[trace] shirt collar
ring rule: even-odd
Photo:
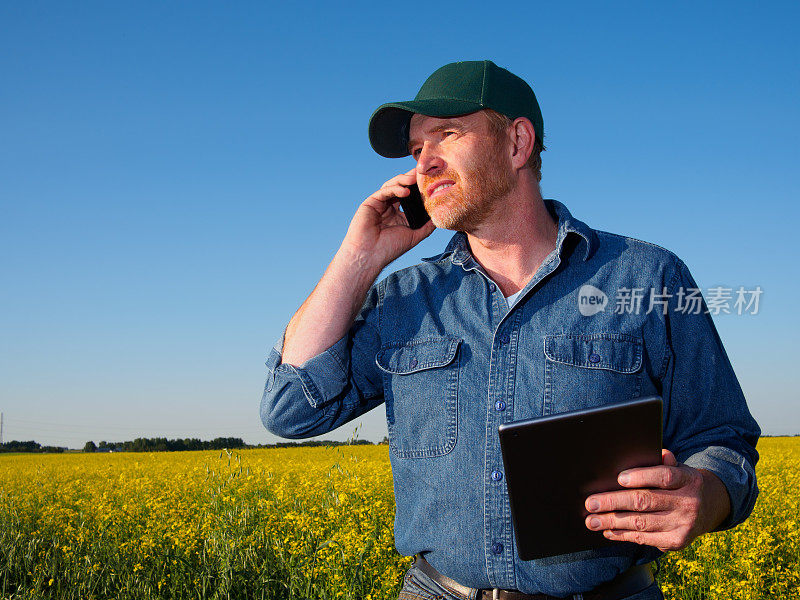
[[[558,224],[556,246],[559,255],[561,255],[564,242],[569,234],[578,235],[585,243],[584,261],[588,260],[597,249],[598,241],[595,231],[583,222],[574,218],[564,204],[554,200],[546,199],[544,201],[546,207]],[[453,235],[444,252],[435,256],[421,259],[425,262],[436,262],[451,254],[451,260],[453,264],[463,265],[471,256],[467,241],[467,237],[464,232],[458,231]]]

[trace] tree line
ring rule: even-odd
[[[165,452],[195,450],[213,450],[246,448],[247,446],[241,438],[227,437],[218,437],[208,441],[195,438],[176,439],[158,438],[140,438],[131,441],[115,442],[101,441],[98,446],[92,441],[87,441],[83,448],[84,452],[107,452],[111,451],[124,452]]]
[[[228,437],[218,437],[209,441],[196,438],[173,439],[161,438],[137,438],[131,441],[115,442],[101,441],[98,445],[93,441],[87,441],[83,448],[83,452],[162,452],[233,449],[274,448],[313,446],[372,445],[371,441],[361,440],[335,441],[331,440],[314,440],[292,441],[253,445],[247,444],[240,438]],[[0,444],[0,453],[63,453],[69,448],[52,446],[43,446],[34,441],[15,441]],[[388,438],[383,438],[382,444],[388,443]]]
[[[98,446],[92,441],[85,442],[84,452],[164,452],[204,450],[239,449],[260,448],[273,448],[299,446],[315,446],[359,444],[372,444],[368,441],[358,440],[345,442],[312,440],[297,442],[279,442],[272,444],[264,444],[254,445],[246,444],[241,438],[227,437],[218,437],[209,441],[192,438],[178,439],[156,438],[138,438],[132,441],[118,442],[101,441]]]
[[[0,444],[0,452],[17,452],[40,453],[59,453],[64,452],[67,448],[51,446],[42,446],[38,443],[34,441],[18,441],[14,440]]]

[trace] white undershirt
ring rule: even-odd
[[[513,307],[519,297],[520,293],[523,291],[522,289],[517,292],[507,297],[506,298],[509,308],[509,309]]]
[[[520,294],[524,290],[520,289],[519,291],[509,296],[505,297],[510,311],[511,307],[512,308],[518,299]],[[502,288],[492,279],[487,275],[487,278],[494,283],[498,290]]]

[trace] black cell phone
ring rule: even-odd
[[[406,186],[411,192],[411,194],[400,199],[401,208],[405,214],[411,229],[419,229],[429,221],[430,217],[425,209],[419,188],[415,183],[414,185]]]

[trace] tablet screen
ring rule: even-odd
[[[585,500],[590,494],[623,489],[617,482],[618,473],[626,469],[661,464],[662,432],[662,401],[660,397],[654,396],[625,402],[500,425],[499,434],[518,552],[522,561],[580,551],[621,543],[608,540],[598,531],[591,531],[585,525]]]

